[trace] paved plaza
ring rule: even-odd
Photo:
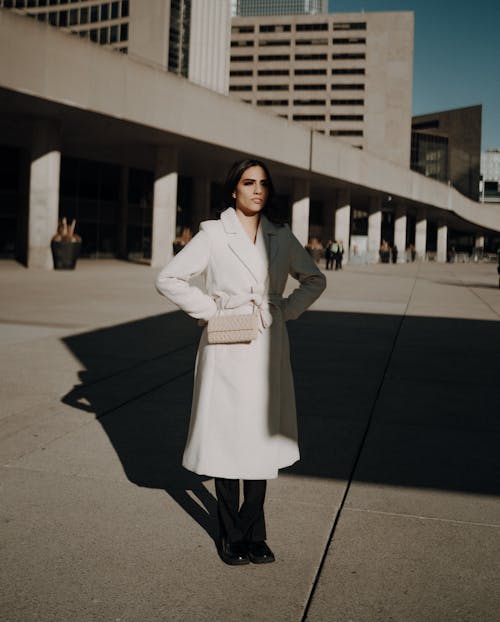
[[[289,326],[298,406],[302,461],[269,483],[267,500],[268,536],[278,561],[264,566],[227,567],[218,558],[213,541],[217,538],[213,481],[182,470],[180,462],[188,424],[193,366],[200,328],[154,291],[156,269],[112,260],[81,260],[75,272],[27,270],[11,261],[0,262],[0,365],[2,389],[0,428],[1,622],[136,622],[179,621],[366,622],[406,621],[497,622],[500,609],[500,434],[499,402],[500,344],[500,294],[495,264],[416,264],[347,266],[340,272],[327,272],[328,289],[311,310]]]

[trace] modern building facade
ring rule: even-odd
[[[244,101],[288,120],[304,123],[313,130],[405,166],[409,166],[413,61],[413,39],[414,17],[412,12],[373,13],[236,17],[232,21],[230,77],[230,92]]]
[[[68,36],[53,28],[5,9],[0,9],[0,226],[2,256],[15,256],[29,267],[51,269],[50,241],[61,217],[77,217],[77,232],[82,236],[84,255],[92,257],[122,257],[161,266],[168,260],[179,227],[188,226],[195,232],[200,221],[214,216],[214,207],[220,207],[220,190],[226,170],[234,160],[251,155],[269,162],[283,215],[304,245],[313,230],[324,239],[340,238],[356,260],[360,260],[360,244],[352,223],[363,210],[368,213],[365,221],[366,261],[377,261],[381,237],[392,236],[400,250],[413,241],[419,259],[433,252],[439,261],[447,260],[448,230],[457,229],[486,237],[500,230],[500,206],[475,203],[446,184],[442,184],[374,154],[357,149],[292,122],[193,83],[148,60],[113,52],[80,37]]]
[[[500,149],[488,149],[481,153],[481,173],[480,196],[480,201],[490,203],[500,203]]]
[[[228,61],[231,8],[230,0],[118,0],[110,3],[96,0],[61,0],[57,2],[45,0],[0,0],[0,8],[9,8],[21,14],[58,28],[64,32],[72,34],[162,68],[213,90],[226,94],[228,90]]]
[[[233,5],[233,15],[243,16],[283,15],[302,14],[324,14],[328,13],[328,0],[234,0]]]
[[[474,200],[478,200],[480,172],[481,131],[482,105],[463,108],[415,116],[412,121],[411,168],[424,175],[445,183],[449,183],[466,196]]]

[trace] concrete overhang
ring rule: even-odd
[[[0,88],[63,108],[120,122],[144,130],[150,144],[180,146],[185,145],[196,146],[204,153],[210,145],[233,154],[251,154],[275,163],[279,175],[307,177],[327,187],[349,186],[370,193],[395,197],[408,204],[442,211],[493,231],[500,231],[500,206],[479,204],[466,198],[451,187],[420,175],[408,169],[314,132],[305,127],[276,117],[233,98],[213,92],[167,72],[106,49],[5,9],[0,9]]]

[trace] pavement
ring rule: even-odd
[[[188,424],[193,367],[199,328],[153,290],[156,269],[112,260],[81,260],[74,272],[27,270],[12,261],[0,261],[0,368],[2,383],[0,430],[1,507],[0,616],[1,622],[174,621],[225,621],[320,622],[409,621],[498,622],[500,618],[500,419],[498,379],[500,370],[500,294],[495,264],[419,264],[346,266],[341,272],[327,272],[328,289],[311,310],[289,326],[299,414],[301,461],[269,483],[266,505],[269,543],[276,553],[276,564],[227,567],[215,551],[216,525],[213,481],[182,470],[180,461]]]

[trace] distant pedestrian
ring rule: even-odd
[[[334,258],[334,254],[332,250],[332,246],[333,244],[332,240],[328,240],[328,241],[325,248],[326,270],[331,270],[333,267]]]
[[[499,289],[500,287],[500,247],[497,251],[497,272],[499,276]]]
[[[220,537],[219,555],[226,564],[234,565],[274,562],[274,555],[266,542],[264,507],[267,480],[278,477],[278,470],[299,460],[294,392],[286,323],[300,316],[325,289],[325,277],[287,226],[278,222],[272,210],[273,186],[267,166],[259,160],[244,160],[233,165],[227,176],[223,190],[225,208],[219,219],[202,222],[199,231],[159,274],[156,284],[158,290],[189,315],[205,324],[213,319],[218,321],[220,333],[214,333],[211,323],[202,331],[196,364],[190,426],[182,464],[189,470],[215,479]],[[283,293],[289,273],[301,284],[286,298]],[[198,273],[205,277],[206,293],[189,282]],[[243,480],[243,503],[240,508],[240,480]]]
[[[398,259],[398,249],[396,244],[394,244],[391,251],[392,259],[392,263],[396,264]]]
[[[335,263],[335,270],[341,270],[342,268],[342,264],[344,252],[343,242],[342,241],[338,241],[337,243],[336,241]]]

